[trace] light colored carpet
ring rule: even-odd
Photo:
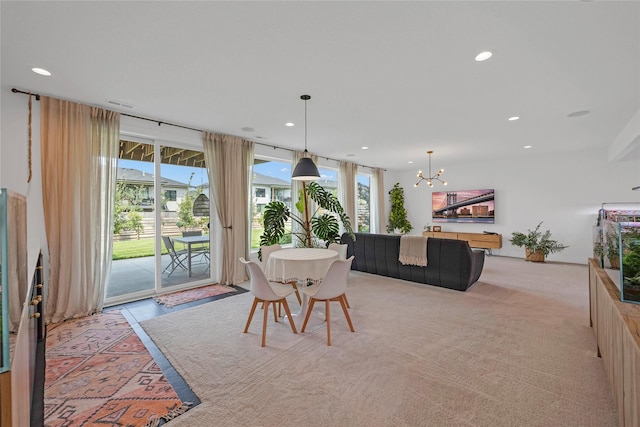
[[[617,417],[601,358],[597,358],[594,333],[589,326],[588,297],[588,271],[586,265],[529,263],[517,258],[487,257],[481,280],[465,293],[351,271],[348,293],[355,333],[350,332],[338,304],[332,306],[332,347],[327,347],[325,326],[294,336],[286,322],[275,323],[270,315],[265,349],[260,347],[261,315],[255,316],[248,335],[242,333],[253,298],[249,292],[143,322],[142,326],[203,402],[169,424],[176,426],[441,426],[617,426]]]

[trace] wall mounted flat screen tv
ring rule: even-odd
[[[495,221],[495,210],[494,189],[481,189],[477,190],[453,191],[432,192],[432,222],[477,223],[493,224]]]

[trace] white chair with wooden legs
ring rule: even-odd
[[[345,260],[347,257],[347,249],[348,245],[346,244],[330,243],[328,247],[329,250],[333,250],[337,252],[338,252],[338,259]],[[351,308],[347,298],[346,293],[345,295],[345,302],[347,306],[347,308]]]
[[[271,253],[282,249],[282,246],[279,244],[272,245],[266,246],[261,246],[261,259],[262,257],[261,266],[264,272],[266,271],[266,267],[268,259]],[[301,297],[299,291],[295,282],[288,282],[287,284],[293,287],[295,291],[298,302],[300,305],[302,302]]]
[[[275,323],[279,321],[276,312],[276,303],[280,303],[283,305],[293,333],[298,333],[292,317],[286,298],[295,291],[289,286],[284,284],[269,282],[260,266],[256,263],[252,261],[247,261],[243,258],[239,258],[241,262],[246,265],[250,279],[250,290],[254,297],[253,304],[243,333],[247,333],[253,316],[258,303],[260,302],[264,303],[264,309],[261,346],[264,347],[266,343],[266,331],[269,305],[273,304],[274,316]]]
[[[300,332],[304,332],[314,306],[316,301],[325,301],[325,312],[327,331],[327,345],[331,346],[331,331],[330,302],[335,301],[340,303],[351,332],[355,332],[352,322],[347,309],[345,298],[345,293],[350,269],[354,257],[352,256],[345,260],[335,260],[330,266],[323,280],[319,283],[301,290],[310,297],[309,306]]]

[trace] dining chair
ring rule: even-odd
[[[260,266],[255,261],[248,261],[241,257],[239,259],[247,268],[250,280],[250,290],[254,297],[252,307],[243,333],[247,333],[253,316],[258,303],[260,302],[264,303],[263,317],[262,338],[261,346],[264,347],[266,343],[266,331],[269,305],[273,304],[274,316],[275,323],[279,321],[276,312],[276,303],[281,303],[284,308],[293,333],[297,335],[297,330],[292,317],[286,298],[294,292],[293,288],[284,284],[269,282]]]
[[[327,331],[327,344],[331,347],[331,331],[330,302],[335,301],[340,303],[351,332],[355,332],[351,319],[347,310],[345,299],[345,293],[347,285],[349,273],[354,256],[344,260],[335,260],[330,266],[323,280],[317,284],[302,289],[302,292],[309,296],[309,306],[300,332],[304,332],[316,301],[325,301],[325,312]]]
[[[282,249],[282,246],[279,244],[272,244],[274,245],[262,246],[260,248],[261,262],[260,264],[264,272],[265,270],[266,272],[266,267],[268,259],[271,253]]]
[[[338,259],[339,259],[343,260],[347,258],[347,249],[348,245],[346,244],[330,243],[328,247],[329,250],[333,250],[337,252],[338,252]],[[347,308],[350,308],[350,305],[345,292],[345,302],[347,306]]]
[[[339,259],[343,260],[347,258],[347,249],[348,245],[346,244],[330,243],[328,247],[328,249],[336,251],[339,255]]]
[[[262,246],[260,247],[261,255],[262,260],[260,265],[261,265],[263,271],[266,271],[266,267],[268,259],[271,253],[282,249],[282,246],[279,244],[272,244],[274,245]],[[302,302],[301,297],[297,286],[295,282],[287,282],[288,285],[292,286],[295,291],[298,302],[300,305]]]
[[[165,268],[161,273],[165,273],[168,269],[171,269],[168,274],[167,278],[174,272],[176,268],[180,267],[184,270],[188,270],[186,266],[182,262],[188,258],[187,250],[180,250],[176,251],[173,242],[169,236],[161,236],[166,249],[170,257],[171,261]]]

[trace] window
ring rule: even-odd
[[[250,249],[256,251],[260,245],[260,237],[263,233],[263,223],[262,219],[265,203],[275,200],[284,202],[291,209],[292,207],[291,186],[291,162],[286,160],[269,160],[256,158],[254,162],[252,188],[251,194],[253,194],[252,207],[251,236]],[[292,242],[290,234],[283,239],[282,244],[288,244]],[[272,199],[264,200],[258,200],[267,197],[268,194]],[[290,223],[286,226],[290,231]]]
[[[365,233],[369,233],[371,230],[371,198],[370,200],[371,177],[367,175],[358,174],[356,178],[356,184],[357,188],[356,193],[356,209],[357,223],[356,228],[358,232]]]
[[[323,167],[319,167],[320,179],[316,182],[328,192],[336,196],[337,196],[338,192],[337,169],[330,169]]]
[[[166,201],[177,201],[177,191],[175,190],[165,190],[164,195]]]

